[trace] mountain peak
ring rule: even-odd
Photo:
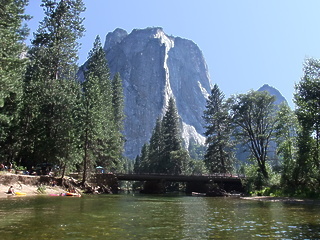
[[[140,152],[141,146],[149,140],[157,118],[163,115],[166,109],[169,98],[172,97],[176,100],[177,109],[181,119],[183,128],[182,135],[187,148],[190,139],[194,139],[198,144],[204,144],[202,116],[206,103],[206,97],[211,89],[210,81],[205,61],[202,53],[198,46],[190,40],[186,40],[178,37],[168,36],[161,27],[151,27],[143,29],[134,29],[129,35],[125,30],[117,29],[113,32],[107,34],[105,46],[106,56],[110,69],[111,75],[119,72],[123,83],[124,89],[125,112],[126,118],[124,124],[124,134],[126,138],[125,149],[125,155],[130,158],[135,158]]]
[[[265,91],[269,92],[272,96],[275,96],[276,100],[275,99],[275,104],[278,105],[284,102],[287,103],[287,101],[280,92],[281,91],[279,91],[275,88],[267,84],[264,84],[263,86],[258,89],[258,91]]]
[[[106,37],[104,46],[104,50],[107,51],[109,49],[110,49],[115,46],[115,45],[119,43],[128,35],[127,31],[124,30],[120,28],[116,28],[113,32],[109,32]]]

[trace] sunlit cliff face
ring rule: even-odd
[[[123,82],[125,101],[125,114],[126,114],[124,135],[126,139],[125,148],[125,155],[130,158],[134,158],[138,155],[143,144],[149,141],[153,129],[157,118],[163,115],[165,111],[170,97],[175,99],[177,108],[182,121],[182,136],[187,147],[191,137],[199,144],[204,144],[202,115],[206,104],[206,99],[210,90],[210,81],[206,64],[201,51],[196,44],[189,40],[166,35],[162,28],[149,28],[145,29],[135,29],[129,35],[125,30],[117,29],[113,32],[107,34],[104,48],[112,75],[119,71]]]

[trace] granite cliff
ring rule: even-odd
[[[129,33],[122,29],[116,29],[112,32],[108,33],[105,40],[104,48],[109,67],[112,75],[119,72],[123,82],[125,112],[126,118],[124,123],[125,147],[125,156],[133,159],[138,155],[143,144],[149,140],[157,118],[163,115],[166,109],[169,98],[172,97],[175,99],[178,111],[181,118],[182,132],[182,136],[186,147],[192,138],[196,143],[203,144],[205,142],[202,116],[205,108],[207,97],[211,90],[210,80],[206,63],[202,53],[198,46],[193,41],[177,37],[169,36],[164,32],[162,28],[156,27],[157,28],[135,29]],[[276,105],[285,100],[278,90],[266,84],[257,91],[267,91],[272,95],[276,96]]]
[[[126,139],[125,148],[125,155],[133,160],[140,152],[141,146],[149,140],[157,118],[165,112],[168,101],[171,96],[175,99],[179,115],[181,116],[183,139],[187,147],[190,139],[194,139],[198,143],[203,144],[205,140],[203,136],[203,124],[202,117],[206,102],[206,98],[210,92],[211,86],[207,66],[201,51],[197,45],[189,40],[166,35],[162,28],[149,28],[145,29],[135,29],[129,35],[124,29],[117,29],[107,34],[104,47],[110,70],[112,75],[119,71],[123,83],[125,102],[125,113],[126,117],[124,125],[124,134]]]

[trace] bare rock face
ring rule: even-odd
[[[269,84],[265,84],[256,91],[266,91],[271,95],[275,97],[275,101],[274,103],[275,105],[279,105],[284,102],[284,103],[288,104],[287,101],[277,89],[273,87],[268,85]]]
[[[163,115],[166,109],[169,98],[173,97],[176,102],[178,112],[181,117],[183,127],[182,132],[184,142],[187,147],[191,137],[198,143],[204,144],[205,139],[203,136],[203,122],[202,118],[206,103],[206,99],[210,92],[211,87],[207,67],[202,53],[196,44],[189,40],[165,35],[163,28],[148,28],[146,29],[137,29],[128,34],[125,30],[117,29],[112,32],[107,34],[104,47],[110,69],[112,75],[119,72],[123,82],[125,102],[125,116],[126,114],[124,134],[126,139],[125,148],[125,155],[132,159],[138,155],[143,144],[149,140],[157,118]]]

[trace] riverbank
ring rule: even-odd
[[[15,195],[7,194],[7,192],[10,186],[13,186],[16,192],[20,192],[28,196],[45,195],[66,193],[67,191],[66,186],[63,186],[61,178],[57,178],[46,176],[35,176],[15,174],[6,172],[0,172],[0,198],[15,197]],[[240,197],[240,199],[256,201],[273,202],[295,203],[302,204],[311,204],[320,205],[320,199],[306,199],[291,197],[281,197],[259,196],[252,197]],[[76,191],[80,193],[79,189]],[[16,195],[17,197],[20,195]]]
[[[46,176],[37,176],[23,175],[8,173],[0,173],[0,198],[3,198],[19,196],[21,195],[17,195],[7,194],[9,187],[13,185],[15,192],[19,192],[25,194],[22,196],[28,196],[45,195],[54,194],[67,193],[66,189],[61,186],[61,180],[59,185],[58,182],[55,178]]]
[[[280,197],[262,196],[256,196],[252,197],[240,197],[240,199],[247,200],[259,201],[270,202],[279,202],[290,203],[307,204],[311,204],[320,205],[320,199],[306,199],[291,197]]]

